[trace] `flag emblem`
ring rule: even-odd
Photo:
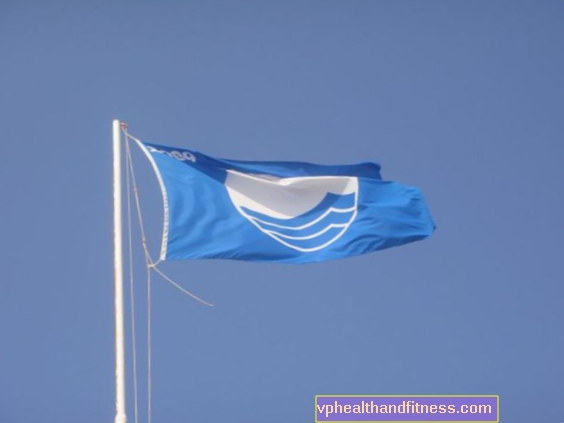
[[[232,202],[239,213],[262,232],[285,246],[301,252],[311,252],[320,250],[330,245],[343,235],[357,216],[358,190],[359,185],[357,177],[330,176],[281,178],[269,175],[257,175],[228,170],[225,186]]]

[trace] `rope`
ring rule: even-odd
[[[134,393],[134,403],[135,423],[139,423],[138,410],[138,388],[137,365],[137,348],[136,335],[135,312],[135,307],[133,278],[133,263],[132,240],[132,232],[131,199],[131,182],[130,173],[126,171],[127,208],[128,238],[129,266],[130,286],[130,308],[131,312],[130,316],[132,329],[132,335],[131,340],[132,344]],[[130,155],[126,155],[126,163],[131,159]],[[126,142],[126,149],[129,150],[129,142]]]
[[[140,204],[138,192],[138,187],[136,181],[135,173],[131,157],[131,152],[129,146],[129,141],[125,144],[127,145],[126,152],[128,159],[127,163],[132,180],[133,184],[133,190],[135,195],[135,199],[138,219],[141,235],[143,248],[144,248],[146,258],[150,259],[150,255],[148,251],[144,226],[142,214]],[[131,138],[125,130],[125,134],[127,139]]]
[[[186,294],[197,301],[205,305],[209,306],[213,306],[213,304],[202,299],[193,294],[175,282],[163,273],[157,267],[153,266],[153,270],[163,277],[163,278],[174,286],[182,292]]]
[[[147,357],[147,368],[148,376],[147,374],[148,382],[147,390],[148,406],[147,404],[148,412],[148,423],[151,423],[152,417],[152,317],[152,298],[151,267],[147,265],[147,312],[148,316],[147,321],[147,342],[148,346]]]
[[[131,159],[131,153],[129,147],[127,149],[127,154],[129,157],[129,167],[131,172],[138,216],[143,246],[147,263],[148,266],[159,274],[168,282],[185,294],[205,305],[209,306],[213,306],[213,304],[202,299],[185,289],[165,275],[157,266],[162,260],[155,261],[154,263],[148,250],[145,233],[139,198],[139,192],[136,181],[134,168]],[[125,130],[125,135],[127,139],[131,139],[139,143],[142,143],[138,139],[132,136]],[[129,143],[127,143],[128,147]]]
[[[128,133],[127,126],[123,126],[122,130],[125,136],[127,176],[126,181],[128,194],[127,198],[128,202],[128,230],[129,240],[130,274],[131,318],[133,331],[132,338],[134,385],[135,419],[135,423],[138,423],[138,403],[137,358],[135,327],[133,273],[131,215],[131,192],[133,190],[139,226],[147,271],[147,402],[147,422],[151,423],[152,419],[152,285],[151,272],[152,270],[159,274],[163,279],[171,284],[183,293],[204,305],[213,306],[213,304],[204,300],[187,290],[164,274],[157,266],[162,260],[154,262],[148,249],[145,229],[140,205],[139,192],[132,160],[129,140],[139,141]]]

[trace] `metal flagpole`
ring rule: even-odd
[[[113,122],[113,200],[114,222],[114,272],[115,294],[115,338],[116,366],[116,410],[115,423],[127,423],[125,404],[125,364],[124,331],[123,290],[123,262],[122,229],[121,186],[121,156],[120,133],[120,122],[116,118]]]

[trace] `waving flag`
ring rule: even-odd
[[[156,173],[162,191],[164,204],[164,226],[160,260],[217,258],[266,262],[307,263],[354,256],[423,239],[431,235],[435,227],[422,195],[418,189],[381,179],[379,164],[371,163],[338,166],[318,165],[300,162],[257,162],[216,159],[194,151],[136,141],[149,159]]]

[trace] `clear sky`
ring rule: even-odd
[[[560,1],[102,1],[90,2],[1,0],[0,5],[1,254],[0,301],[0,423],[112,422],[114,417],[114,371],[112,250],[111,119],[120,118],[139,139],[198,150],[214,156],[247,160],[299,160],[330,164],[379,161],[385,178],[422,188],[438,227],[429,240],[346,260],[299,266],[216,261],[165,262],[161,269],[191,291],[216,304],[214,308],[203,307],[156,277],[153,286],[153,422],[188,422],[295,423],[312,421],[315,394],[499,394],[502,423],[564,422],[564,226],[563,221],[564,3]],[[134,152],[151,252],[158,250],[162,216],[161,196],[145,158]],[[146,422],[146,282],[137,233],[134,242],[139,352],[140,422]],[[128,416],[134,422],[131,360],[128,354]]]

